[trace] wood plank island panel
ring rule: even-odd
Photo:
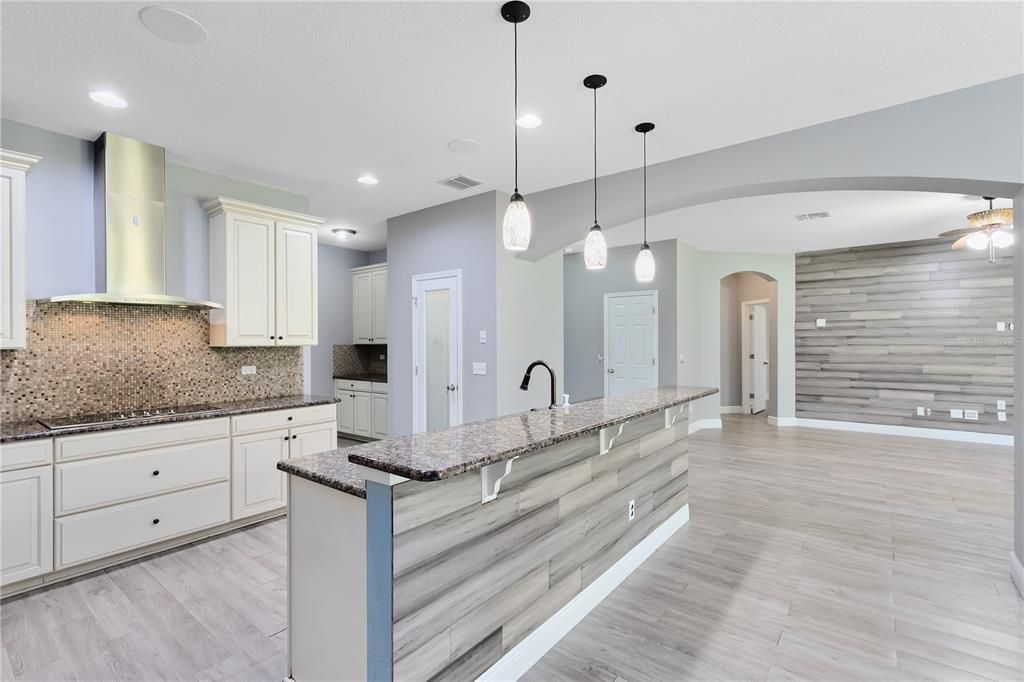
[[[434,482],[405,482],[393,488],[394,525],[393,550],[393,643],[394,679],[474,679],[688,502],[688,465],[687,442],[688,422],[684,416],[667,429],[663,411],[628,423],[612,448],[602,456],[598,434],[574,439],[516,460],[495,501],[480,504],[480,477],[474,473]],[[635,519],[628,520],[629,500],[635,503]]]
[[[987,252],[951,250],[947,240],[925,240],[800,254],[796,257],[796,415],[807,418],[1011,434],[1013,421],[1013,363],[1014,333],[1008,329],[1013,315],[1012,258],[1003,250],[995,264],[988,263]],[[978,410],[978,421],[950,418],[951,409]],[[998,421],[997,404],[1006,400],[1006,421]],[[917,416],[918,406],[932,410],[929,416]],[[1007,323],[1007,331],[996,331],[998,322]],[[824,318],[827,326],[818,328],[815,321]]]

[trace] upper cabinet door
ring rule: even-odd
[[[315,228],[278,221],[276,235],[276,319],[277,339],[278,345],[317,345],[317,232]]]
[[[239,214],[227,214],[227,261],[226,265],[227,285],[225,308],[227,320],[226,345],[245,346],[257,346],[274,345],[276,341],[274,275],[275,224],[272,219]]]
[[[373,336],[373,296],[372,289],[373,285],[371,272],[362,271],[353,274],[353,331],[354,343],[371,343]]]
[[[371,275],[372,283],[372,343],[387,343],[387,269],[374,270]]]
[[[27,236],[26,215],[26,173],[40,158],[0,149],[0,348],[24,348],[26,344],[26,243]]]

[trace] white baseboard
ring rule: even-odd
[[[720,406],[720,414],[745,414],[745,408],[741,405],[734,405],[732,406]]]
[[[689,521],[689,505],[685,505],[662,524],[568,603],[514,647],[479,677],[477,681],[509,681],[519,679],[605,598],[680,528]]]
[[[1015,551],[1011,550],[1010,557],[1010,573],[1012,580],[1016,587],[1018,592],[1022,596],[1024,596],[1024,566],[1016,555]]]
[[[1013,446],[1015,438],[1011,435],[994,434],[946,429],[937,429],[892,425],[887,425],[803,418],[778,418],[776,423],[769,416],[769,423],[775,423],[779,426],[794,426],[899,436],[925,438],[961,442],[965,442],[1007,446]],[[785,419],[786,423],[781,422]]]
[[[767,418],[767,424],[783,427],[796,426],[796,418],[792,417],[777,417],[769,415]]]
[[[702,419],[695,421],[691,421],[688,428],[688,433],[692,434],[703,429],[722,429],[722,419]]]

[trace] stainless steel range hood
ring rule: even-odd
[[[49,298],[43,302],[87,302],[222,308],[220,304],[167,295],[165,289],[165,150],[161,147],[107,132],[95,141],[94,196],[97,293],[62,295]]]

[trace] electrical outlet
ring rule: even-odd
[[[486,362],[473,362],[472,369],[472,373],[475,375],[486,375]]]
[[[241,366],[241,375],[256,375],[256,367],[252,365]]]
[[[1004,422],[1008,419],[1007,418],[1006,412],[1002,411],[1001,411],[997,413],[997,418],[999,422]]]
[[[635,500],[631,499],[628,505],[628,520],[630,521],[634,520],[635,516]]]
[[[917,416],[925,416],[926,412],[925,411],[925,407],[921,406],[916,407],[916,412]]]
[[[979,413],[978,410],[964,410],[964,418],[967,420],[972,420],[976,421],[979,417]]]
[[[964,410],[960,409],[950,409],[950,418],[955,419],[964,419]]]
[[[999,322],[996,322],[996,331],[999,332],[1005,332],[1007,327],[1006,322],[1001,321],[997,321]]]
[[[484,345],[487,341],[487,334],[486,330],[480,330],[479,333],[479,343]]]
[[[826,318],[817,318],[816,321],[816,327],[819,328],[823,328],[827,326],[827,322]]]
[[[997,410],[1004,411],[1005,411],[1006,407],[1006,401],[1004,400],[997,400],[996,405]]]

